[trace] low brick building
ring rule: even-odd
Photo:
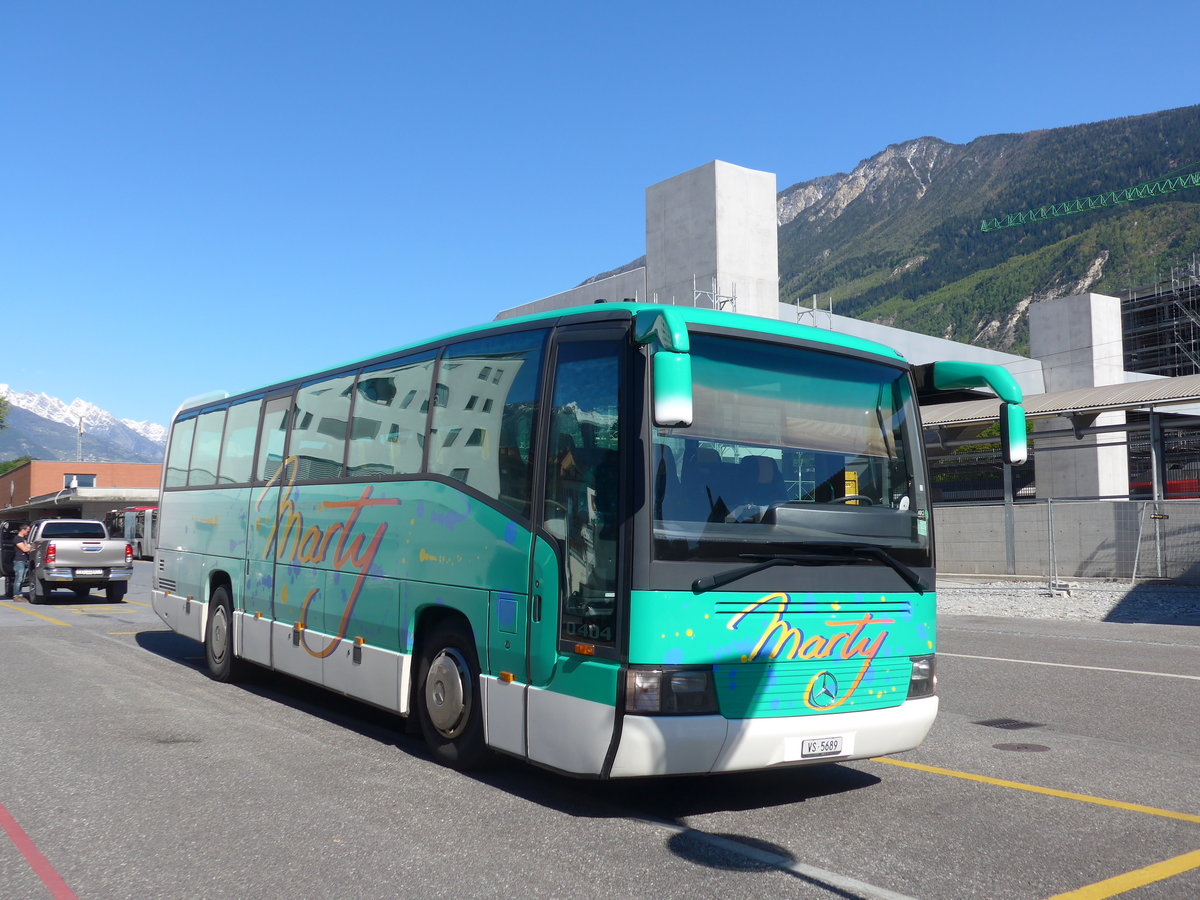
[[[161,464],[41,461],[34,459],[0,476],[0,521],[30,521],[41,518],[77,517],[102,519],[107,512],[115,508],[157,503],[161,474]]]

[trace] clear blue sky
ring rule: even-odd
[[[1200,81],[1190,69],[1185,45],[1200,23],[1200,5],[1192,2],[822,3],[792,2],[354,2],[8,0],[0,6],[0,336],[0,382],[62,398],[83,397],[125,418],[166,422],[182,398],[214,389],[241,390],[487,320],[504,308],[557,292],[644,253],[644,188],[715,158],[777,173],[779,187],[846,170],[892,143],[927,135],[953,141],[1151,112],[1200,102]]]

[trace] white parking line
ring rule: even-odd
[[[1183,679],[1200,681],[1200,676],[1182,674],[1146,671],[1104,667],[1079,665],[1030,660],[1003,658],[939,652],[938,656],[952,657],[1045,666],[1087,670]]]

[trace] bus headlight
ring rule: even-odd
[[[932,696],[936,693],[936,655],[917,656],[911,659],[912,666],[908,694],[908,699],[914,699]]]
[[[626,674],[626,712],[644,715],[699,715],[714,714],[719,712],[711,668],[678,669],[629,667]]]

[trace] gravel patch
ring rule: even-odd
[[[950,575],[938,577],[938,610],[942,614],[1061,619],[1066,620],[1200,625],[1200,586],[1148,582],[1132,585],[1127,582],[1093,579],[1060,579],[1051,590],[1048,580],[1001,579]]]

